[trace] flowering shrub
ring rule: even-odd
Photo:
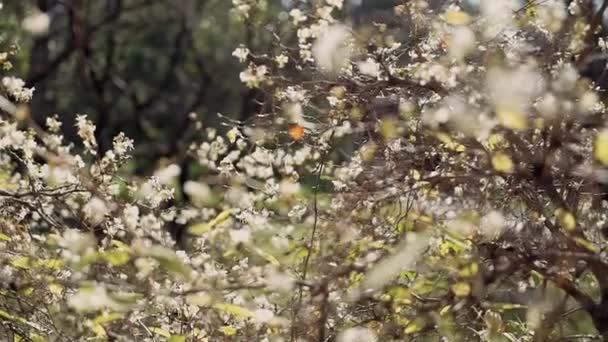
[[[392,9],[391,21],[366,27],[340,21],[345,5],[342,0],[296,1],[283,28],[277,29],[275,51],[254,51],[239,45],[232,55],[243,63],[241,82],[266,94],[258,115],[242,122],[223,117],[229,128],[224,135],[190,117],[198,135],[186,152],[201,168],[181,189],[189,200],[176,206],[174,187],[182,171],[177,164],[166,165],[147,178],[134,177],[125,170],[135,143],[122,133],[114,138],[111,150],[99,151],[94,124],[83,114],[77,115],[76,128],[82,144],[64,142],[59,120],[49,116],[42,127],[31,118],[27,104],[35,90],[8,73],[2,80],[0,135],[0,236],[1,251],[0,312],[2,338],[19,340],[320,341],[450,340],[533,341],[605,337],[608,333],[608,259],[606,255],[608,132],[604,126],[606,109],[593,82],[579,75],[604,49],[601,20],[608,1],[543,1],[446,1],[438,10],[423,0],[405,1]],[[262,1],[233,0],[234,16],[250,19]],[[7,70],[15,48],[0,55]]]

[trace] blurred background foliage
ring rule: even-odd
[[[278,54],[288,47],[278,45],[279,39],[298,45],[288,12],[296,2],[288,0],[259,0],[246,19],[234,14],[232,0],[38,0],[11,1],[3,0],[0,12],[1,31],[0,44],[19,47],[11,73],[24,78],[28,87],[35,87],[35,95],[30,108],[34,119],[43,126],[48,116],[58,115],[66,138],[78,145],[74,123],[77,114],[87,114],[96,125],[96,137],[102,154],[111,147],[112,137],[122,132],[136,141],[136,148],[129,172],[148,176],[160,167],[176,162],[183,171],[176,187],[176,200],[182,200],[181,188],[184,182],[200,174],[200,167],[185,154],[194,139],[196,121],[204,126],[224,130],[223,120],[217,114],[237,120],[246,120],[263,110],[264,95],[259,89],[247,89],[238,78],[243,66],[231,53],[242,44],[258,56]],[[400,0],[354,0],[345,2],[344,20],[358,27],[371,26],[392,16],[394,7]],[[24,19],[38,12],[48,14],[50,21],[48,32],[33,34],[22,27]],[[290,74],[289,66],[283,72]]]
[[[47,116],[57,114],[64,123],[64,132],[67,138],[75,141],[74,121],[77,114],[86,113],[93,119],[97,127],[96,133],[102,152],[110,147],[112,137],[121,131],[137,141],[135,172],[142,174],[149,173],[161,162],[183,153],[189,143],[189,113],[195,112],[204,126],[221,128],[217,112],[242,121],[257,113],[261,94],[242,85],[238,78],[242,67],[231,52],[242,43],[256,53],[272,53],[278,37],[285,38],[290,36],[288,12],[294,1],[262,0],[248,18],[239,18],[231,12],[232,2],[227,0],[45,0],[4,1],[0,15],[2,29],[1,44],[17,44],[20,49],[12,72],[25,78],[28,85],[36,88],[30,111],[41,125]],[[360,0],[348,2],[345,14],[357,24],[371,23],[392,11],[398,0]],[[32,35],[21,28],[22,19],[37,11],[47,13],[51,20],[49,32],[41,35]],[[8,37],[18,37],[16,42]]]
[[[198,120],[205,127],[225,129],[217,113],[239,120],[246,120],[263,110],[264,94],[259,90],[246,88],[238,79],[243,67],[231,53],[242,43],[258,56],[278,54],[289,47],[279,45],[278,41],[297,43],[288,13],[296,0],[259,0],[246,19],[233,14],[233,1],[224,0],[4,0],[0,11],[1,45],[16,45],[21,49],[14,60],[15,67],[11,72],[26,79],[27,86],[36,88],[31,108],[32,115],[42,126],[47,116],[57,114],[62,122],[65,136],[76,143],[74,121],[77,114],[88,114],[97,126],[96,135],[102,153],[111,147],[112,137],[122,131],[136,141],[136,150],[132,171],[141,175],[149,174],[163,165],[178,163],[184,171],[192,168],[184,154],[193,140],[194,126]],[[407,41],[407,24],[394,22],[393,7],[403,2],[399,0],[345,0],[344,19],[360,31],[383,22],[395,29],[395,38]],[[23,19],[37,11],[48,14],[51,21],[48,33],[33,35],[22,28]],[[432,0],[429,5],[439,8],[444,0]],[[472,7],[476,1],[470,0],[465,3]],[[191,176],[185,171],[181,181]],[[196,119],[192,121],[190,113],[197,113]],[[283,72],[289,76],[289,65]]]

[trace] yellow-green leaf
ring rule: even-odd
[[[406,326],[405,331],[404,329],[405,334],[412,334],[416,333],[420,331],[426,326],[426,322],[423,320],[419,318],[415,319]]]
[[[570,232],[575,230],[576,228],[576,220],[573,214],[570,212],[562,208],[560,208],[555,211],[556,216],[559,223],[566,231]]]
[[[128,250],[130,249],[128,245],[127,246],[124,242],[117,240],[113,239],[112,241],[111,239],[111,245],[112,245],[118,249],[121,250]]]
[[[89,322],[92,331],[94,332],[97,337],[101,338],[105,338],[107,335],[105,328],[100,324],[99,324],[92,322],[90,324]]]
[[[463,152],[466,150],[465,146],[455,141],[454,140],[449,134],[441,132],[436,132],[438,133],[435,133],[436,138],[442,142],[447,149],[452,150],[458,152]]]
[[[220,303],[213,305],[214,308],[221,311],[228,313],[236,317],[241,318],[246,318],[251,317],[255,314],[249,310],[243,307],[237,305],[224,303]]]
[[[488,150],[491,151],[495,150],[499,148],[503,148],[508,146],[508,142],[507,142],[502,134],[496,133],[491,135],[490,135],[488,139],[485,144]]]
[[[0,318],[2,318],[13,321],[23,324],[27,325],[37,330],[42,330],[40,326],[37,324],[29,321],[25,319],[25,318],[10,314],[9,312],[2,310],[0,310]]]
[[[0,241],[10,241],[11,239],[8,235],[1,233],[0,234]]]
[[[124,265],[129,262],[130,258],[130,253],[124,251],[120,251],[116,250],[117,251],[109,251],[104,253],[104,257],[111,265],[116,266],[120,266]]]
[[[21,256],[14,259],[10,261],[11,266],[16,267],[14,268],[29,269],[30,267],[30,258],[25,256]]]
[[[158,327],[150,327],[149,330],[154,333],[161,336],[168,338],[172,337],[171,336],[171,333],[166,330],[163,329]]]
[[[496,111],[497,116],[503,126],[510,129],[515,130],[525,130],[528,126],[527,118],[526,114],[520,111],[514,110],[507,108],[498,108]]]
[[[222,212],[216,217],[212,220],[206,223],[200,223],[189,227],[190,233],[198,235],[203,234],[209,231],[218,225],[228,220],[230,217],[233,211],[232,209],[227,209]]]
[[[608,130],[604,130],[599,132],[595,139],[594,154],[595,159],[604,165],[608,165]]]
[[[48,288],[51,293],[57,296],[58,296],[62,295],[63,291],[63,286],[59,284],[56,283],[52,283],[48,285]]]
[[[575,242],[582,247],[583,247],[589,251],[595,253],[599,252],[599,247],[593,243],[583,238],[579,237],[574,237]]]
[[[232,336],[236,335],[237,331],[237,329],[232,326],[224,326],[219,329],[224,335],[228,336]]]
[[[255,252],[257,253],[264,259],[271,264],[275,266],[280,266],[280,262],[274,256],[269,253],[262,250],[258,248],[254,248]]]
[[[182,276],[187,279],[189,279],[191,275],[191,269],[180,260],[174,252],[170,249],[166,247],[162,246],[153,246],[141,250],[140,252],[142,256],[146,257],[150,257],[158,261],[161,266],[168,271]]]
[[[465,297],[469,295],[471,291],[471,288],[469,284],[465,282],[460,282],[455,284],[451,287],[452,291],[456,296],[461,297]]]
[[[510,157],[510,156],[500,152],[493,155],[491,161],[493,168],[497,171],[503,173],[512,173],[514,169],[514,164]]]
[[[168,342],[186,342],[186,336],[180,335],[172,335],[168,340]]]
[[[443,19],[449,24],[454,25],[466,25],[472,22],[472,18],[468,13],[461,11],[456,11],[452,10],[447,12],[443,15]]]
[[[396,119],[392,117],[388,117],[381,120],[380,119],[379,125],[379,129],[380,133],[385,140],[392,140],[398,137],[399,133],[398,127],[399,127],[398,123]]]
[[[469,265],[468,265],[459,271],[459,275],[462,277],[472,277],[476,275],[478,273],[479,269],[479,264],[475,262],[474,262]]]
[[[124,318],[124,314],[116,312],[112,313],[104,313],[96,317],[93,321],[94,323],[98,324],[103,325],[110,322]]]
[[[45,268],[51,270],[55,270],[57,271],[62,269],[64,265],[64,261],[60,259],[49,259],[45,260],[38,260],[35,262],[35,266]]]

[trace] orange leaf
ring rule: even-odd
[[[294,124],[289,127],[289,134],[291,138],[295,141],[299,141],[300,140],[304,137],[305,133],[305,131],[304,127],[298,124]]]

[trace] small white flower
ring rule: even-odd
[[[78,134],[81,138],[86,148],[91,154],[95,154],[95,151],[97,147],[96,139],[94,134],[96,129],[95,125],[91,121],[87,120],[87,115],[77,115],[76,122],[76,126],[78,130]]]
[[[314,56],[314,59],[320,68],[328,72],[338,72],[346,63],[350,57],[351,51],[349,46],[350,32],[344,25],[335,25],[326,29],[319,37],[314,44],[312,51]]]
[[[327,4],[337,8],[340,9],[343,7],[343,1],[345,0],[326,0]]]
[[[293,19],[293,20],[294,25],[298,25],[301,22],[305,21],[307,18],[301,10],[297,9],[292,9],[289,14]]]
[[[22,25],[24,29],[35,35],[42,35],[47,33],[49,28],[50,22],[50,18],[48,14],[38,11],[28,16],[23,20]]]
[[[274,317],[274,313],[270,310],[266,309],[259,309],[254,311],[254,318],[258,323],[263,324],[271,322],[271,321]]]
[[[343,331],[338,335],[337,340],[339,342],[374,342],[378,341],[376,334],[371,330],[367,328],[363,327],[354,327]]]
[[[237,244],[242,243],[246,243],[250,241],[251,237],[251,232],[247,229],[240,229],[236,230],[231,230],[229,234],[231,239],[233,243]]]
[[[89,201],[83,208],[83,213],[85,214],[85,218],[88,220],[91,225],[97,225],[104,221],[105,216],[109,211],[109,210],[105,202],[101,199],[97,197],[92,197]]]
[[[287,63],[288,63],[289,59],[287,55],[283,54],[280,55],[275,57],[275,62],[277,63],[277,67],[280,69],[284,68]]]
[[[360,72],[365,75],[376,78],[380,75],[380,65],[375,61],[371,58],[368,58],[364,61],[360,61],[357,65],[359,69]]]
[[[232,56],[236,57],[241,63],[246,61],[247,58],[250,52],[248,48],[242,46],[237,48],[233,51]]]
[[[255,88],[259,86],[261,82],[265,80],[265,77],[268,71],[266,66],[261,65],[259,66],[249,66],[245,71],[241,72],[239,76],[241,81],[246,84],[250,88]]]
[[[61,127],[62,123],[58,120],[56,114],[55,116],[46,118],[46,125],[50,131],[55,133],[58,132]]]

